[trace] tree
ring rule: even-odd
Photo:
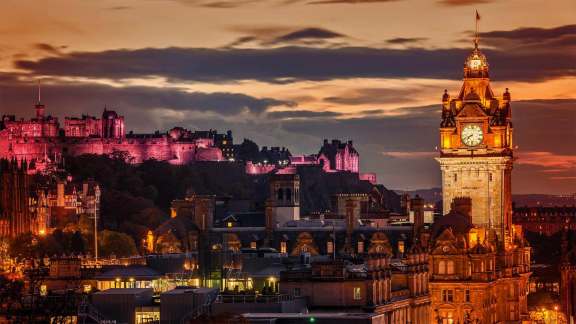
[[[126,257],[130,256],[137,255],[137,251],[136,246],[133,239],[129,235],[122,233],[114,231],[108,230],[104,230],[99,233],[99,249],[100,255],[106,257],[111,255],[115,255],[118,257]]]
[[[76,254],[81,254],[85,253],[85,244],[84,239],[79,231],[75,231],[71,236],[70,239],[70,251]]]

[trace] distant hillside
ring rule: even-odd
[[[171,201],[175,199],[181,199],[190,193],[207,194],[241,200],[249,201],[252,210],[263,210],[263,204],[269,193],[268,187],[269,175],[247,175],[243,163],[237,162],[198,162],[187,165],[172,165],[166,162],[150,160],[134,165],[126,163],[123,156],[83,155],[74,157],[67,157],[66,169],[77,181],[93,179],[100,183],[102,188],[101,209],[101,220],[103,228],[128,233],[134,237],[137,243],[144,236],[148,229],[153,229],[166,219]],[[316,211],[325,211],[331,208],[331,196],[340,193],[370,193],[375,187],[367,181],[360,181],[357,174],[346,172],[326,173],[319,167],[299,167],[298,171],[301,184],[301,210],[304,215]],[[394,211],[400,211],[400,196],[380,185],[377,189],[383,193],[386,207]]]
[[[513,203],[517,206],[571,206],[576,205],[576,194],[568,195],[558,195],[536,194],[513,194]],[[408,193],[412,196],[418,195],[428,202],[437,202],[442,200],[442,188],[431,188],[429,189],[421,189],[409,191],[395,190],[398,194]]]

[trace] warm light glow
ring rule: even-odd
[[[41,236],[45,236],[46,235],[46,231],[44,229],[40,229],[42,230],[39,230],[39,235]]]
[[[482,65],[482,60],[480,58],[474,57],[476,58],[471,59],[468,64],[471,69],[479,69]]]
[[[451,144],[450,137],[449,135],[445,135],[443,136],[442,147],[446,149],[449,148],[450,148]]]
[[[494,146],[497,147],[501,147],[501,136],[498,134],[497,133],[494,137]]]

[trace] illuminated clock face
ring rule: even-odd
[[[467,146],[476,146],[482,143],[483,137],[483,133],[482,129],[479,125],[473,124],[469,124],[471,125],[466,125],[462,130],[461,135],[461,139],[463,143]]]
[[[472,69],[479,69],[481,67],[482,63],[481,59],[473,59],[469,60],[469,67]]]

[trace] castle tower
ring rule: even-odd
[[[35,106],[36,118],[38,120],[43,120],[45,116],[45,107],[41,102],[41,92],[40,83],[38,83],[37,94],[37,102]]]
[[[116,112],[105,109],[102,116],[102,138],[121,138],[125,137],[124,118],[123,116],[119,116]]]
[[[300,180],[298,174],[275,174],[270,177],[270,196],[272,208],[272,215],[273,223],[283,226],[288,221],[300,219]]]
[[[502,97],[496,97],[490,87],[489,68],[486,56],[479,50],[477,37],[472,52],[465,60],[463,84],[459,93],[455,98],[451,97],[446,90],[442,98],[442,121],[440,127],[440,155],[437,159],[442,171],[443,205],[444,214],[448,213],[455,197],[471,197],[471,218],[474,225],[481,226],[494,230],[500,238],[511,231],[512,219],[511,188],[511,175],[513,163],[513,150],[510,95],[507,89]]]

